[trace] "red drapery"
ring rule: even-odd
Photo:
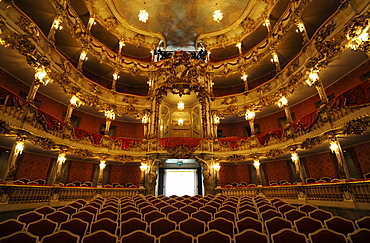
[[[105,135],[103,135],[96,133],[89,133],[89,135],[91,142],[95,145],[99,145],[101,142],[104,136]]]
[[[300,129],[304,129],[302,130],[307,131],[312,125],[316,120],[318,112],[317,111],[313,111],[315,112],[310,113],[291,123],[291,125],[295,131],[299,130]]]
[[[3,87],[0,87],[0,100],[4,100],[4,105],[9,106],[22,106],[28,103],[23,99],[14,93],[7,89]]]
[[[256,137],[261,145],[264,146],[272,136],[277,137],[275,138],[281,139],[284,133],[284,127],[282,127],[268,132],[256,135]]]
[[[43,126],[45,130],[50,131],[54,131],[58,129],[60,131],[62,131],[66,125],[67,124],[63,122],[51,115],[44,112],[40,110],[37,110],[37,118],[39,121]]]
[[[170,137],[166,138],[158,138],[158,140],[163,149],[171,148],[171,149],[182,146],[184,147],[191,148],[195,148],[199,146],[202,139],[203,138],[197,138],[179,137]]]
[[[88,136],[89,132],[85,130],[79,128],[73,127],[74,137],[78,140],[79,140],[85,137],[86,136]]]
[[[347,107],[360,105],[370,103],[370,81],[366,81],[357,86],[346,91],[328,103],[328,105],[334,108],[347,106]]]

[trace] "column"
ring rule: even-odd
[[[350,180],[350,175],[345,159],[342,151],[341,146],[337,138],[335,137],[334,137],[330,139],[330,148],[333,154],[334,153],[335,153],[338,163],[338,172],[340,179],[345,179]]]
[[[87,31],[90,32],[91,32],[92,26],[96,24],[95,18],[94,17],[90,17],[89,20],[87,27]]]
[[[244,84],[244,89],[245,91],[249,90],[248,84],[247,80],[248,76],[247,74],[243,73],[241,79],[243,80]]]
[[[99,186],[97,187],[102,187],[103,179],[103,173],[106,166],[106,162],[105,158],[102,158],[100,161],[99,168],[98,181],[97,185]]]
[[[291,159],[293,162],[295,166],[295,172],[296,178],[298,183],[301,183],[305,181],[304,175],[303,174],[303,170],[302,170],[300,161],[298,153],[295,151],[291,151]]]
[[[149,118],[150,116],[147,112],[142,118],[142,123],[144,126],[144,138],[149,139],[150,135],[149,137]]]
[[[146,181],[147,181],[146,177],[148,170],[148,165],[146,159],[142,159],[141,166],[140,165],[141,174],[140,187],[145,187],[146,185]]]
[[[56,16],[52,25],[50,29],[47,37],[51,42],[55,42],[55,35],[57,30],[61,31],[63,27],[62,26],[62,17],[60,16]]]
[[[212,167],[214,171],[215,185],[216,188],[221,187],[220,181],[219,172],[221,168],[221,166],[218,159],[216,159],[213,164]]]
[[[88,54],[87,50],[83,49],[81,52],[78,63],[77,69],[80,71],[82,71],[82,66],[84,62],[88,60],[87,54]]]
[[[236,45],[236,46],[238,49],[239,55],[243,54],[242,53],[242,43],[240,42],[239,41]]]
[[[109,133],[110,127],[112,120],[116,119],[115,118],[115,114],[114,110],[105,110],[106,123],[105,130],[105,135],[108,135]]]
[[[314,86],[317,90],[320,98],[323,103],[324,104],[328,102],[328,99],[323,85],[319,77],[318,72],[320,71],[316,70],[311,70],[307,72],[308,76],[307,80],[305,82],[310,86]]]
[[[70,104],[68,106],[66,114],[64,120],[67,124],[70,124],[70,119],[72,115],[73,111],[75,108],[79,108],[82,103],[76,95],[73,95],[70,100]]]
[[[255,120],[255,112],[250,110],[247,110],[245,114],[245,118],[249,123],[251,130],[252,135],[255,135],[254,118]]]
[[[216,111],[211,112],[213,113],[212,119],[213,119],[212,125],[213,123],[213,132],[212,137],[217,138],[217,129],[220,122],[220,117],[214,112]]]
[[[282,96],[279,100],[277,106],[278,104],[279,108],[283,108],[284,109],[287,120],[287,123],[289,123],[293,122],[293,120],[291,116],[290,110],[288,105],[288,101],[285,96]]]
[[[2,181],[13,181],[13,179],[14,179],[17,167],[17,159],[20,154],[22,154],[24,147],[24,143],[26,139],[26,136],[25,136],[19,135],[21,136],[17,136],[12,148],[11,153],[5,166],[4,171],[2,177]]]
[[[271,61],[274,65],[275,63],[276,71],[276,72],[280,72],[281,70],[281,68],[278,56],[276,52],[277,51],[272,51],[271,55],[272,55]]]
[[[59,184],[60,182],[63,171],[62,170],[64,162],[65,164],[66,158],[66,154],[67,150],[61,149],[59,152],[59,154],[57,160],[57,167],[54,179],[54,184]]]
[[[309,39],[308,33],[301,19],[297,21],[296,20],[296,24],[297,28],[296,31],[299,35],[299,33],[302,34],[303,42],[303,43],[307,43]]]
[[[48,76],[48,75],[44,66],[40,66],[35,69],[35,71],[34,82],[33,82],[31,87],[27,96],[27,101],[32,103],[37,93],[39,88],[41,85],[42,84],[45,86],[51,81]]]
[[[112,86],[111,90],[114,91],[116,91],[116,86],[117,80],[121,77],[119,76],[119,72],[120,71],[116,70],[115,71],[113,74],[113,79]]]
[[[254,157],[254,161],[253,166],[255,167],[257,176],[257,184],[258,186],[262,186],[262,180],[260,168],[260,164],[259,159],[258,157]]]

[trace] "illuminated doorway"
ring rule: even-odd
[[[163,194],[167,196],[175,195],[180,196],[186,195],[193,196],[198,194],[198,186],[197,169],[164,169],[164,183]]]

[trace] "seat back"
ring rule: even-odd
[[[330,229],[322,228],[308,235],[311,243],[320,243],[324,242],[329,243],[347,243],[347,240],[345,235],[340,233],[338,233]]]
[[[39,237],[32,234],[26,231],[19,231],[11,234],[2,238],[0,238],[0,243],[36,243],[39,241]]]
[[[238,233],[240,233],[245,230],[247,229],[251,229],[255,230],[259,232],[262,232],[263,227],[262,222],[261,222],[258,220],[250,217],[246,217],[241,220],[237,221],[237,229]]]
[[[25,223],[19,221],[15,219],[9,219],[2,222],[0,222],[0,238],[10,235],[18,231],[22,231],[25,227]]]
[[[211,221],[213,217],[211,213],[201,210],[191,214],[191,216],[200,220],[206,223],[206,224],[210,221]]]
[[[144,243],[154,243],[156,242],[156,238],[155,236],[150,234],[145,231],[141,230],[137,230],[122,236],[121,239],[121,243],[139,243],[137,242]]]
[[[294,209],[295,209],[297,208],[289,204],[285,204],[280,206],[276,208],[278,209],[278,211],[284,214],[284,213]]]
[[[166,215],[172,212],[177,210],[177,208],[172,206],[173,205],[169,205],[164,207],[163,207],[159,210],[162,212],[166,214]]]
[[[355,221],[355,223],[358,229],[359,228],[365,228],[370,229],[370,216],[364,216],[366,217],[362,217],[362,218]]]
[[[157,220],[151,222],[149,226],[149,232],[157,237],[158,237],[172,230],[175,230],[176,228],[176,222],[170,220],[166,218],[161,218]]]
[[[222,218],[217,218],[209,222],[208,223],[208,229],[215,229],[220,231],[232,237],[234,236],[234,225],[233,221],[230,221],[226,219]]]
[[[190,215],[195,212],[199,210],[195,207],[190,205],[187,205],[179,209],[182,211]]]
[[[284,213],[284,217],[288,220],[292,222],[305,216],[307,216],[306,213],[303,212],[296,209],[293,209],[289,211]]]
[[[304,205],[298,207],[299,210],[308,214],[308,213],[313,211],[319,208],[313,205],[307,204]]]
[[[66,213],[70,215],[71,215],[77,212],[78,209],[71,206],[64,206],[66,207],[62,207],[57,210],[60,211],[61,211]]]
[[[152,211],[144,215],[144,221],[146,221],[149,225],[152,222],[161,218],[165,218],[167,216],[163,213],[158,211]]]
[[[271,235],[272,242],[277,243],[284,243],[288,242],[301,243],[306,243],[307,241],[305,234],[300,233],[296,232],[291,229],[283,229]]]
[[[334,217],[324,221],[324,223],[326,226],[328,228],[340,233],[342,233],[346,235],[355,231],[355,227],[354,223],[350,220],[338,216],[334,216]]]
[[[66,243],[64,242],[73,243],[78,243],[80,240],[80,236],[72,233],[67,230],[60,230],[58,231],[53,233],[45,236],[44,237],[42,240],[42,243]]]
[[[127,212],[121,214],[121,221],[125,221],[132,218],[136,218],[141,219],[142,217],[142,216],[139,212],[131,210]]]
[[[127,234],[136,230],[141,230],[146,231],[148,226],[147,222],[141,220],[137,218],[134,218],[121,222],[121,227],[120,225],[121,231],[120,229],[121,236]]]
[[[253,229],[247,229],[235,235],[234,239],[234,243],[243,243],[247,242],[260,243],[269,243],[269,237],[265,234],[257,231]]]
[[[179,229],[184,232],[188,234],[190,234],[195,237],[200,234],[204,233],[206,229],[206,224],[202,221],[198,219],[191,217],[179,223]]]
[[[282,217],[282,214],[281,213],[274,210],[268,210],[266,211],[261,214],[261,218],[265,221],[266,221],[273,218],[274,217]]]
[[[359,229],[358,229],[353,232],[348,234],[348,238],[350,243],[365,243],[369,242],[370,236],[370,229],[365,228],[361,228]]]
[[[108,232],[104,230],[99,230],[87,235],[86,235],[82,238],[81,242],[84,243],[95,243],[99,242],[110,243],[117,243],[118,241],[118,237],[115,235]]]
[[[182,221],[186,220],[189,216],[188,214],[179,210],[172,212],[167,215],[168,219],[169,219],[176,222],[177,224],[181,222]]]
[[[307,216],[305,216],[293,222],[296,230],[301,233],[303,233],[307,236],[311,233],[312,233],[322,228],[322,224],[321,221],[311,218]]]
[[[49,206],[42,206],[44,207],[36,208],[34,211],[39,213],[45,216],[46,215],[51,213],[55,211],[55,209]]]
[[[96,220],[102,219],[104,218],[108,218],[114,221],[116,221],[118,217],[118,214],[109,210],[107,211],[105,211],[100,213],[96,215]]]
[[[191,235],[179,230],[173,230],[169,232],[160,236],[159,239],[159,243],[175,243],[173,242],[180,243],[193,243],[194,239],[195,238]]]
[[[100,230],[104,230],[112,234],[116,234],[117,232],[117,222],[107,218],[102,218],[104,219],[101,219],[92,223],[91,226],[91,232],[94,232]]]
[[[27,225],[32,222],[34,222],[38,220],[43,218],[43,215],[37,212],[32,211],[30,212],[29,212],[22,214],[17,217],[17,220],[26,224]]]
[[[90,212],[86,211],[82,211],[78,212],[72,215],[71,218],[78,218],[88,223],[89,225],[92,222],[94,218],[94,214]]]
[[[323,224],[324,222],[324,221],[333,217],[333,215],[329,212],[319,209],[317,209],[313,211],[309,213],[308,213],[310,217],[320,220]]]
[[[280,217],[275,217],[266,221],[265,220],[265,225],[267,233],[271,236],[272,234],[277,232],[282,229],[287,229],[285,228],[291,229],[292,227],[292,226],[291,222]]]
[[[39,220],[28,224],[27,229],[28,232],[39,237],[39,239],[41,239],[46,235],[53,233],[56,230],[57,224],[49,219],[41,219]]]
[[[230,235],[224,233],[218,230],[214,229],[210,229],[204,233],[197,236],[197,243],[208,243],[212,242],[217,243],[230,243],[232,239],[230,236]]]
[[[70,215],[62,211],[56,211],[54,212],[49,214],[44,217],[51,220],[51,221],[55,222],[59,225],[60,223],[65,222],[69,219]]]
[[[80,236],[81,239],[86,233],[88,228],[88,225],[90,225],[86,222],[78,218],[74,218],[66,222],[61,223],[60,228],[60,230],[67,230],[74,234],[76,234]]]
[[[238,215],[238,219],[240,220],[244,218],[249,217],[256,219],[258,219],[259,218],[258,213],[255,212],[248,209],[245,209],[245,210],[239,213]]]

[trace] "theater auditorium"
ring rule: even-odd
[[[186,0],[0,0],[0,242],[67,242],[82,243],[99,242],[188,243],[269,242],[273,243],[370,242],[370,2],[365,0]]]

